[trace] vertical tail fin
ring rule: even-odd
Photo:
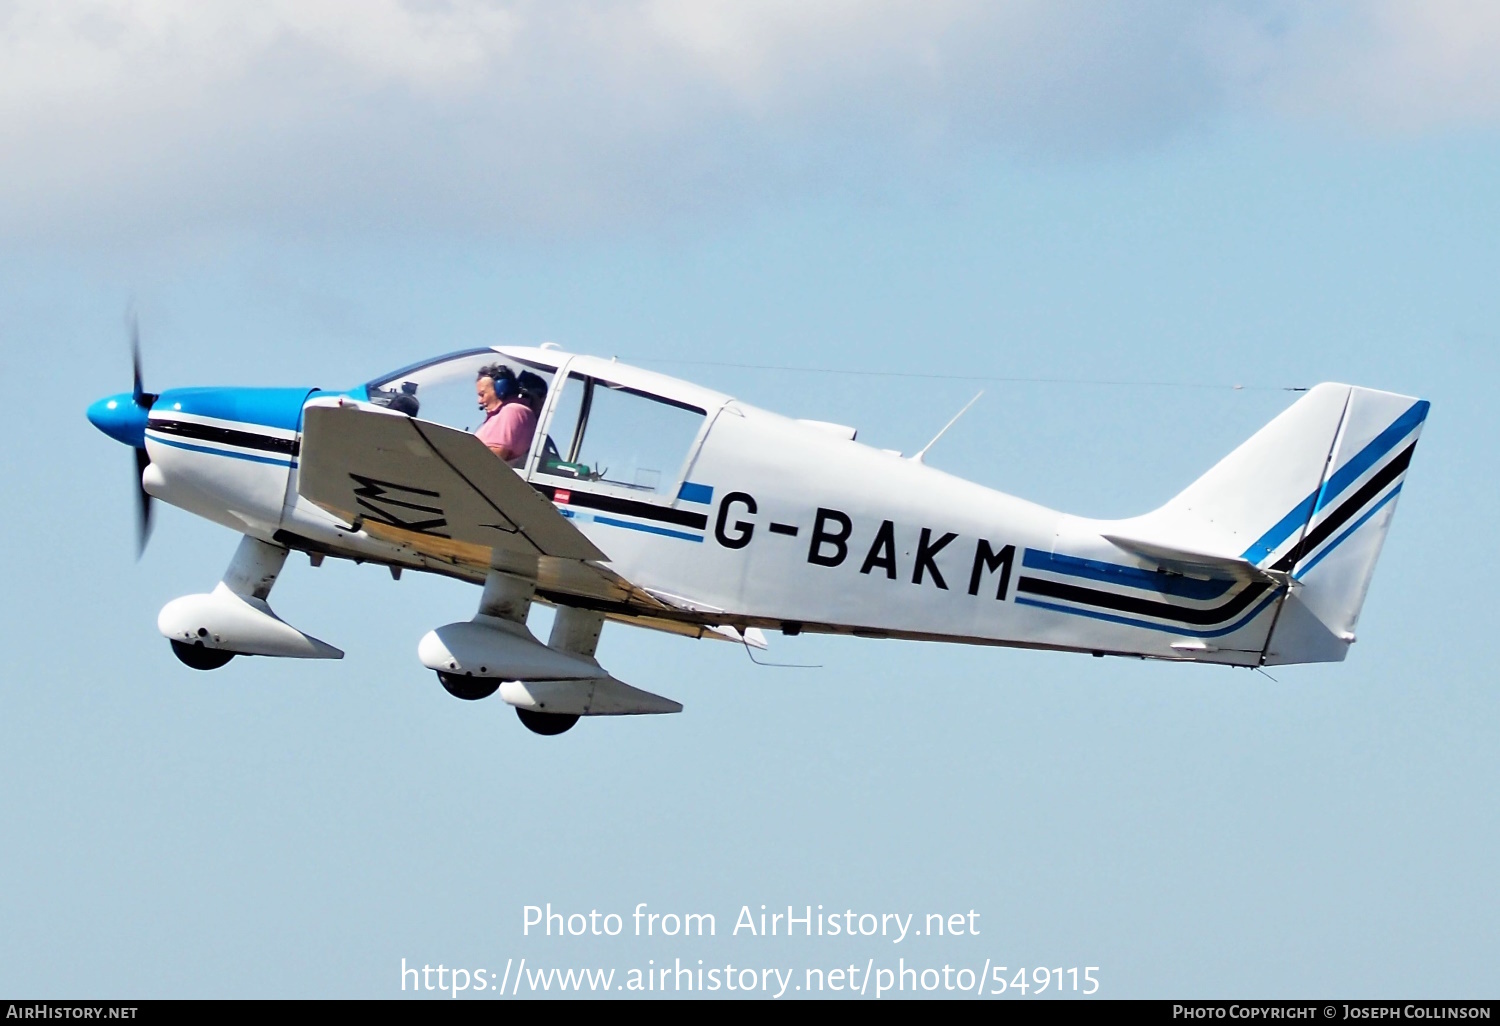
[[[1339,384],[1321,384],[1309,392],[1166,505],[1136,522],[1152,538],[1173,538],[1184,548],[1236,557],[1287,580],[1290,585],[1263,655],[1266,664],[1341,660],[1354,639],[1354,628],[1430,403],[1401,395]]]

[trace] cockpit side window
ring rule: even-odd
[[[593,378],[571,374],[555,406],[541,450],[536,472],[550,477],[583,482],[595,482],[633,494],[675,499],[682,472],[705,418],[705,410]]]

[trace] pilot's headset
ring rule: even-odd
[[[510,367],[503,364],[493,364],[480,369],[476,378],[491,377],[496,395],[499,399],[507,401],[517,398],[521,393],[514,372]]]

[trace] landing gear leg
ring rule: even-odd
[[[506,620],[524,625],[530,610],[535,589],[535,582],[492,569],[487,576],[476,620],[484,617]],[[464,701],[476,701],[493,695],[500,687],[501,679],[496,677],[475,676],[471,674],[446,673],[440,670],[437,675],[444,689],[451,695]]]
[[[548,644],[551,648],[592,659],[597,648],[604,618],[604,614],[559,604]],[[548,713],[517,707],[516,712],[523,725],[533,732],[547,737],[560,734],[572,728],[579,718],[578,714],[564,714]]]
[[[242,538],[221,583],[237,595],[265,601],[287,558],[288,549],[266,543],[247,535]],[[200,626],[195,639],[190,631],[184,638],[168,637],[174,654],[186,666],[203,671],[217,669],[227,664],[236,653],[224,649],[207,647],[201,639],[209,636],[209,630]]]

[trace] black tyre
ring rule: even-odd
[[[572,728],[580,718],[578,714],[561,714],[541,713],[517,707],[516,711],[520,721],[531,731],[542,736],[553,736],[563,733]]]
[[[498,689],[501,682],[495,678],[480,678],[450,674],[439,672],[438,677],[446,691],[454,697],[468,701],[476,701],[493,695]]]
[[[235,653],[218,649],[210,649],[199,643],[191,644],[175,640],[170,640],[171,647],[177,658],[186,665],[197,670],[205,671],[219,668],[225,665],[234,657]]]

